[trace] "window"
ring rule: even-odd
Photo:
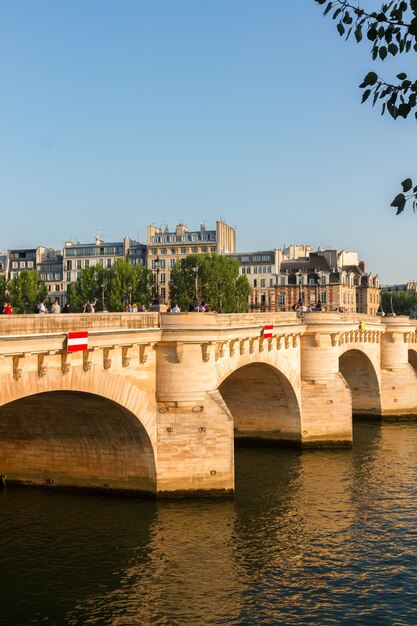
[[[161,256],[162,255],[166,255],[167,254],[167,250],[166,248],[162,248],[160,251]]]
[[[322,304],[326,304],[327,300],[327,295],[326,291],[321,291],[320,296],[320,300]]]
[[[270,278],[269,281],[269,286],[271,287],[275,286],[273,284],[274,282],[272,278]]]
[[[253,261],[260,261],[261,259],[261,257],[260,256],[256,256],[256,254],[253,258]]]
[[[253,284],[254,287],[257,287],[257,279],[254,279]]]
[[[85,268],[89,267],[89,259],[86,259],[84,263]]]
[[[260,279],[260,287],[265,288],[265,279]]]
[[[55,291],[58,292],[60,291],[60,286],[59,284],[55,284]]]
[[[280,282],[281,285],[284,286],[287,284],[287,280],[286,276],[282,276]]]
[[[202,253],[207,253],[207,247],[203,247],[202,249]]]
[[[321,284],[324,285],[326,284],[326,276],[327,275],[323,274],[320,279]]]
[[[215,247],[211,247],[211,253],[215,253],[216,252],[216,248]]]
[[[76,262],[77,269],[81,269],[81,260],[77,260],[77,264]]]
[[[270,261],[270,257],[268,255],[266,256],[262,256],[262,261]]]
[[[157,249],[152,249],[152,255],[155,255],[156,257],[157,253]]]
[[[67,282],[71,282],[71,272],[67,272],[66,275],[66,280]]]
[[[176,250],[175,248],[171,248],[170,251],[171,254],[176,254]]]
[[[181,254],[186,254],[187,252],[186,253],[186,248],[181,248]]]
[[[18,267],[18,263],[17,262],[13,262],[12,264],[12,268],[15,269],[19,268]]]
[[[174,259],[170,259],[170,268],[173,268],[175,264],[176,260]]]
[[[33,261],[28,261],[27,266],[29,269],[33,269],[33,265],[34,267]]]
[[[261,300],[260,304],[263,305],[267,304],[266,303],[266,298],[265,294],[261,294]]]
[[[164,259],[162,260],[160,260],[160,267],[161,269],[165,269],[166,267],[166,260]]]
[[[165,287],[162,287],[160,291],[162,300],[165,300],[166,292],[166,291]]]
[[[26,264],[24,263],[26,262],[21,262],[19,263],[20,269],[24,269]]]
[[[164,273],[163,272],[160,276],[160,283],[165,283],[166,281],[166,274]]]
[[[253,273],[256,274],[258,273],[258,267],[255,266],[253,269]]]
[[[69,259],[66,263],[66,270],[72,270],[72,261],[70,260]]]
[[[192,253],[197,254],[198,252],[198,248],[194,247],[193,249],[192,247]]]
[[[286,298],[285,297],[285,293],[280,293],[279,296],[279,304],[281,305],[285,305],[286,301],[285,303]]]

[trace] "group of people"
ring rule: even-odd
[[[138,309],[138,305],[135,303],[129,303],[125,308],[125,312],[132,313],[143,312],[147,312],[147,309],[145,305],[143,303]]]
[[[206,312],[208,309],[208,305],[204,302],[206,301],[201,301],[200,303],[192,304],[189,305],[189,307],[188,311],[191,312]],[[170,312],[173,313],[177,313],[181,312],[181,310],[177,303],[175,304],[171,307]]]

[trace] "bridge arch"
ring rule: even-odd
[[[154,449],[145,428],[133,413],[118,403],[98,395],[79,391],[60,390],[45,392],[19,398],[0,407],[0,473],[7,476],[7,481],[54,487],[104,488],[122,490],[132,490],[152,494],[156,492],[156,474]]]
[[[381,406],[380,383],[375,366],[370,357],[364,351],[354,348],[347,350],[340,355],[339,360],[339,369],[351,391],[352,397],[352,414],[381,415]]]
[[[248,363],[242,365],[224,377],[219,386],[219,391],[233,418],[235,437],[239,439],[260,439],[287,442],[301,442],[301,421],[299,403],[295,389],[287,376],[275,366],[261,361]]]

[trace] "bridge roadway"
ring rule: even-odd
[[[203,495],[232,493],[234,489],[234,439],[271,440],[281,444],[303,446],[346,445],[352,443],[352,413],[379,416],[417,415],[417,323],[401,316],[381,318],[332,313],[307,313],[302,320],[292,313],[219,315],[190,313],[178,314],[126,314],[1,316],[0,323],[0,472],[6,484],[24,484],[58,488],[86,488],[140,492],[156,495]],[[89,330],[88,351],[67,353],[66,332],[77,330]],[[272,338],[262,338],[263,324],[273,324]]]

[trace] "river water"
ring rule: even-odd
[[[417,424],[362,422],[355,425],[353,449],[304,451],[244,448],[236,449],[236,498],[228,499],[146,501],[105,496],[9,489],[0,492],[0,623],[15,626],[30,624],[66,625],[207,624],[388,624],[417,624]]]

